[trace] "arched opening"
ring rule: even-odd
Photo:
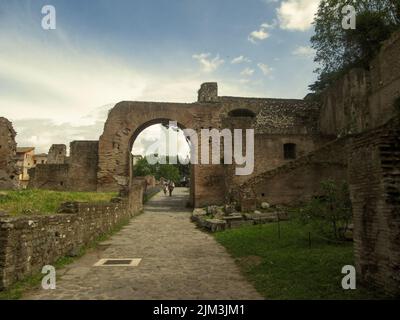
[[[185,137],[182,125],[167,119],[157,119],[148,122],[142,125],[136,130],[132,136],[130,146],[130,176],[131,182],[143,182],[146,186],[146,193],[149,195],[153,194],[161,189],[164,182],[173,182],[176,187],[188,194],[191,184],[191,164],[189,163],[190,155],[190,141]]]

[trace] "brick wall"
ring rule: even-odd
[[[396,114],[393,105],[394,100],[400,96],[400,63],[398,58],[400,55],[400,32],[396,32],[389,40],[385,42],[376,58],[371,61],[369,70],[357,69],[352,70],[345,75],[329,88],[323,95],[323,103],[319,121],[322,134],[339,135],[353,134],[358,133],[384,125],[388,121]]]
[[[38,164],[35,168],[29,169],[29,173],[30,179],[29,184],[29,188],[44,189],[52,190],[61,191],[69,190],[68,179],[69,168],[69,164]]]
[[[66,145],[62,144],[53,144],[50,148],[48,153],[47,162],[49,164],[65,164],[66,162],[66,158],[67,150]]]
[[[0,189],[14,189],[18,187],[18,179],[19,171],[16,165],[16,144],[15,139],[16,133],[13,128],[11,122],[6,119],[7,118],[0,117]]]
[[[15,282],[33,274],[39,273],[44,265],[51,264],[61,257],[68,255],[93,241],[100,236],[112,230],[116,226],[126,221],[134,215],[142,210],[143,187],[135,186],[131,190],[128,198],[116,202],[94,203],[71,203],[62,210],[70,213],[61,213],[52,215],[34,216],[6,217],[0,218],[0,290],[8,287]]]
[[[347,147],[348,139],[344,138],[330,143],[321,148],[295,160],[289,162],[273,170],[267,171],[255,177],[251,178],[232,192],[232,200],[240,200],[244,198],[250,198],[255,199],[257,204],[264,202],[272,204],[291,204],[308,199],[320,193],[321,182],[326,180],[343,181],[347,181]]]
[[[96,191],[97,187],[98,150],[98,141],[73,141],[70,145],[70,156],[67,163],[60,163],[66,161],[64,151],[66,145],[53,145],[50,150],[53,154],[51,163],[37,165],[35,168],[29,170],[30,179],[29,184],[29,188],[48,189],[62,191],[68,190],[71,191]]]
[[[400,124],[399,120],[393,120],[389,125],[377,130],[363,134],[355,138],[350,147],[349,170],[350,186],[353,208],[354,233],[356,266],[362,282],[367,285],[383,288],[388,294],[400,295],[400,166]]]
[[[97,187],[97,179],[98,157],[98,141],[73,141],[70,145],[69,171],[68,176],[69,180],[68,182],[69,190],[80,191],[96,191]]]

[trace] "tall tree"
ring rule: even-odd
[[[318,91],[322,90],[330,83],[344,72],[353,67],[367,67],[369,62],[375,55],[378,51],[382,42],[390,37],[391,33],[399,27],[400,23],[400,0],[357,0],[353,1],[343,0],[321,0],[314,22],[315,30],[315,34],[311,39],[312,46],[316,51],[316,56],[315,61],[319,64],[319,68],[315,71],[319,74],[319,80],[314,84],[309,87],[314,91]],[[342,12],[342,8],[349,4],[354,6],[356,13],[356,29],[351,29],[347,30],[343,28],[342,23],[344,16]]]

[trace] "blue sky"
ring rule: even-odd
[[[218,81],[221,95],[291,98],[303,98],[308,92],[307,87],[315,79],[313,57],[309,41],[313,32],[311,22],[319,1],[315,0],[98,0],[69,1],[12,0],[2,0],[0,4],[0,114],[12,120],[17,131],[19,145],[36,145],[39,151],[46,151],[51,143],[66,143],[75,139],[97,139],[101,133],[107,110],[120,100],[136,100],[192,102],[196,100],[196,92],[202,82]],[[56,8],[57,30],[42,30],[42,7],[49,4]]]

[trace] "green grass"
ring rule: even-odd
[[[27,277],[23,280],[17,282],[10,287],[6,290],[0,292],[0,300],[16,300],[21,299],[24,293],[28,291],[39,287],[44,276],[43,274],[39,273]],[[52,264],[57,270],[59,270],[65,267],[81,257],[89,251],[95,249],[99,243],[107,240],[113,235],[120,231],[123,227],[129,223],[130,219],[126,219],[117,225],[110,231],[102,235],[95,240],[80,249],[79,254],[75,257],[65,256],[60,258]],[[59,279],[58,275],[56,279]]]
[[[377,293],[358,286],[357,290],[344,291],[341,286],[342,277],[341,270],[344,265],[354,265],[353,243],[330,243],[311,235],[311,249],[309,245],[308,231],[302,226],[293,222],[280,223],[281,238],[278,237],[278,223],[272,224],[245,227],[221,232],[215,234],[217,241],[227,248],[228,252],[235,258],[242,271],[266,299],[378,299],[383,297]]]
[[[31,189],[26,190],[12,191],[4,191],[0,192],[0,210],[8,213],[13,216],[17,215],[38,214],[49,214],[56,213],[61,203],[70,201],[89,202],[96,202],[109,201],[118,194],[114,193],[81,192],[65,192]]]

